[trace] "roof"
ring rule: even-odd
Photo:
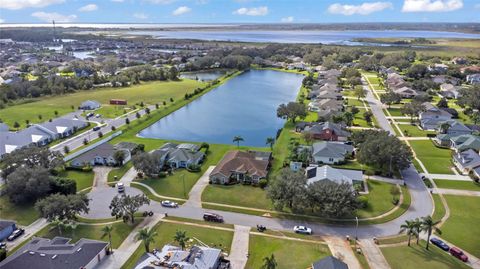
[[[468,134],[466,135],[462,135],[455,137],[454,136],[451,140],[455,143],[455,147],[457,151],[463,151],[469,149],[471,149],[480,150],[480,137]]]
[[[307,185],[309,185],[320,181],[327,180],[340,184],[344,182],[354,185],[352,184],[355,182],[363,181],[363,172],[359,170],[340,169],[334,168],[328,165],[323,166],[319,167],[314,166],[308,167],[306,172],[307,176]]]
[[[96,157],[108,158],[114,155],[114,154],[116,150],[111,144],[107,143],[103,143],[91,150],[84,153],[77,157],[72,160],[72,163],[88,163]]]
[[[312,264],[312,269],[348,269],[348,268],[347,264],[336,258],[332,256],[328,256]]]
[[[471,132],[472,130],[468,127],[462,123],[456,120],[449,120],[441,123],[439,124],[445,123],[449,124],[450,127],[449,128],[447,131],[447,133],[452,132],[450,131],[463,132]]]
[[[55,119],[54,119],[50,122],[46,122],[38,125],[47,129],[55,133],[61,133],[65,132],[66,129],[75,128],[81,128],[87,125],[87,122],[81,120],[77,120],[62,118],[57,118]]]
[[[86,265],[96,258],[97,255],[107,247],[108,243],[101,241],[86,239],[80,239],[76,244],[70,244],[70,238],[56,237],[51,240],[49,239],[34,237],[31,241],[0,263],[0,268],[5,269],[32,268],[39,269],[76,269],[86,267]]]
[[[480,166],[480,156],[477,152],[472,149],[468,149],[468,150],[462,152],[454,155],[454,159],[459,163],[465,168],[469,168],[472,169]]]
[[[343,130],[343,129],[341,125],[330,122],[326,122],[322,123],[319,123],[314,125],[309,128],[305,128],[306,131],[314,133],[323,133],[323,131],[328,129],[332,130],[339,136],[346,137],[350,136],[350,133],[347,131]]]
[[[102,105],[97,101],[91,100],[87,100],[83,102],[82,103],[80,107],[99,107]]]
[[[268,172],[267,169],[268,169],[269,161],[265,160],[260,160],[256,159],[256,154],[251,152],[246,152],[235,150],[226,153],[222,159],[212,171],[211,175],[220,174],[228,177],[234,172],[246,173],[260,177],[266,177]]]
[[[353,152],[354,148],[352,145],[348,145],[340,142],[322,141],[323,142],[318,142],[313,144],[313,148],[312,155],[315,157],[324,157],[339,158],[343,157],[347,154]]]
[[[12,227],[11,226],[16,224],[16,222],[15,221],[5,220],[0,220],[0,231],[8,227]]]

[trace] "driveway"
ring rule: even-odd
[[[194,207],[198,207],[200,208],[202,207],[202,203],[201,198],[203,191],[209,183],[209,177],[215,166],[210,166],[193,187],[189,193],[189,198],[185,204],[185,205]]]

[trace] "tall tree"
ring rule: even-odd
[[[118,150],[114,153],[113,157],[116,163],[120,166],[122,166],[126,156],[125,152],[122,150]]]
[[[10,201],[16,204],[20,204],[30,202],[34,202],[41,198],[45,196],[49,193],[51,189],[50,184],[50,176],[48,172],[45,168],[29,167],[21,167],[16,169],[13,173],[9,174],[6,180],[5,194],[9,197]]]
[[[71,221],[75,220],[77,215],[89,212],[89,200],[86,194],[73,194],[69,195],[57,194],[53,194],[47,197],[36,202],[35,207],[37,211],[39,211],[41,216],[49,221],[56,219]]]
[[[307,115],[307,110],[305,105],[300,103],[294,102],[290,102],[287,104],[281,104],[277,109],[277,117],[286,119],[292,121],[294,124],[297,118],[304,119]]]
[[[261,269],[276,269],[278,265],[275,258],[274,254],[271,254],[271,256],[264,257],[263,260],[263,266],[262,264]]]
[[[135,238],[137,241],[142,241],[144,245],[145,249],[145,250],[148,254],[150,247],[149,249],[150,244],[155,242],[155,237],[157,236],[157,232],[155,231],[153,227],[149,229],[150,228],[146,227],[144,228],[139,230],[136,235]]]
[[[177,230],[174,236],[174,241],[178,243],[182,250],[184,250],[187,242],[188,242],[189,238],[186,234],[186,231]]]
[[[106,236],[108,236],[109,240],[109,251],[111,252],[113,248],[112,245],[112,238],[113,226],[109,225],[106,225],[101,229],[102,233],[102,238]]]
[[[346,111],[348,112],[344,112],[342,116],[343,120],[347,126],[352,126],[353,124],[354,119],[354,115],[350,112]]]
[[[273,150],[273,146],[275,143],[275,138],[271,137],[268,137],[266,140],[266,145],[269,145],[271,150]]]
[[[410,246],[412,236],[417,236],[418,233],[417,232],[415,221],[411,220],[406,220],[405,223],[400,226],[400,232],[402,233],[406,232],[406,233],[408,236],[408,246]]]
[[[306,179],[305,175],[301,172],[294,172],[287,168],[283,168],[277,176],[275,180],[271,183],[267,189],[267,194],[272,200],[276,208],[281,209],[285,207],[292,209],[296,209],[300,208],[304,201],[306,189]]]
[[[442,221],[434,221],[431,216],[425,216],[427,217],[422,217],[421,226],[422,231],[428,232],[427,233],[427,241],[426,248],[428,251],[429,247],[429,243],[432,232],[434,231],[440,234],[442,233],[440,229],[437,227],[436,226]]]
[[[231,141],[237,144],[237,148],[239,148],[240,142],[242,142],[245,140],[240,136],[234,136],[233,140]]]
[[[51,170],[64,167],[64,163],[62,154],[57,151],[50,151],[47,147],[43,147],[31,146],[18,149],[12,152],[5,155],[2,160],[2,177],[5,178],[11,173],[15,171],[18,168],[23,167],[27,167],[31,168],[36,167],[41,167],[48,170]]]
[[[388,105],[388,108],[390,108],[392,104],[397,103],[399,103],[401,100],[402,99],[400,95],[392,91],[387,91],[387,93],[380,95],[380,101],[383,103]]]
[[[150,199],[144,194],[140,194],[133,196],[127,195],[119,196],[115,196],[112,200],[109,207],[111,211],[111,215],[117,218],[122,218],[125,222],[129,220],[133,225],[135,216],[135,214],[141,206],[150,204]]]

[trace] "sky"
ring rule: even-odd
[[[322,23],[377,22],[480,22],[480,0],[383,0],[375,1],[353,0],[102,0],[98,1],[80,0],[0,0],[0,23],[50,23],[53,19],[58,23],[63,22],[86,23]]]

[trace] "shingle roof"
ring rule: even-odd
[[[321,133],[325,130],[328,129],[332,130],[339,136],[347,137],[351,135],[350,134],[348,131],[342,130],[344,129],[340,125],[330,122],[323,122],[325,123],[321,123],[313,125],[312,127],[307,130],[307,127],[306,129],[307,131],[315,133]]]
[[[316,262],[312,265],[312,269],[348,269],[348,268],[347,264],[336,258],[332,256],[328,256]]]
[[[363,181],[363,175],[362,171],[358,170],[338,169],[332,167],[328,165],[326,165],[319,167],[307,167],[307,185],[312,184],[319,181],[328,180],[339,184],[343,182],[347,183],[352,184],[357,181]]]
[[[0,231],[6,228],[7,227],[9,227],[16,224],[14,221],[4,220],[0,220]]]
[[[347,154],[353,152],[354,147],[352,145],[348,145],[343,143],[326,141],[321,141],[323,142],[318,142],[313,144],[313,149],[312,154],[313,156],[338,158],[343,157]]]
[[[257,160],[254,153],[235,150],[227,152],[223,158],[212,171],[211,175],[219,173],[227,177],[229,177],[233,171],[244,173],[247,173],[252,176],[266,177],[268,172],[267,169],[270,161],[262,160]]]

